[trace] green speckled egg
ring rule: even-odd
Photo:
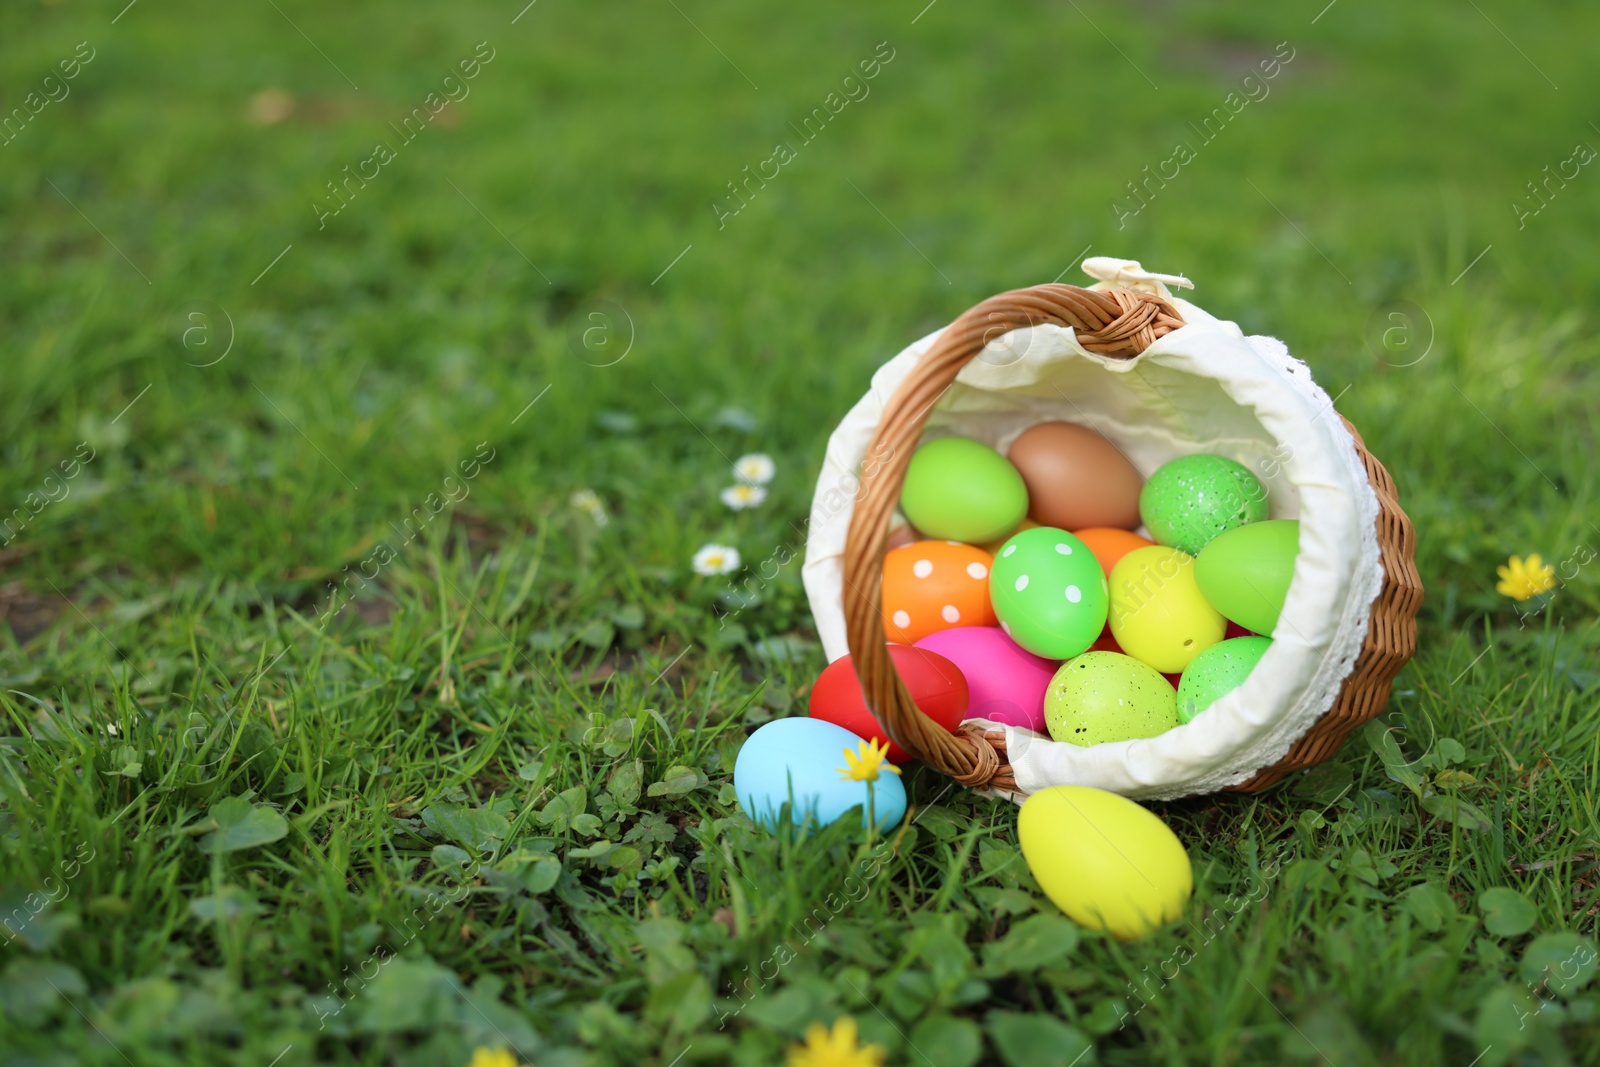
[[[1217,534],[1267,518],[1267,492],[1260,482],[1243,464],[1213,454],[1195,454],[1172,460],[1153,473],[1142,488],[1139,504],[1141,519],[1156,541],[1195,556]]]
[[[990,600],[1004,632],[1019,646],[1036,655],[1060,661],[1085,652],[1102,633],[1108,614],[1108,584],[1096,558],[1086,544],[1071,533],[1051,527],[1037,527],[1020,532],[1006,541],[995,555],[989,582]]]
[[[1221,697],[1241,685],[1271,645],[1270,639],[1259,636],[1245,636],[1218,642],[1198,654],[1183,671],[1177,693],[1178,716],[1181,722],[1187,723]]]
[[[1062,665],[1047,688],[1044,707],[1048,731],[1053,739],[1085,747],[1107,742],[1153,737],[1179,725],[1176,693],[1160,672],[1134,658],[1107,650],[1082,654]]]
[[[900,505],[905,517],[926,538],[955,540],[975,544],[991,541],[1013,531],[1028,512],[1028,492],[1020,473],[1004,456],[978,441],[963,437],[945,437],[923,444],[913,455],[903,482]]]

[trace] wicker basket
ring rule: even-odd
[[[931,722],[913,704],[888,655],[881,610],[881,580],[884,545],[904,475],[931,411],[966,365],[1008,331],[1045,324],[1071,328],[1077,344],[1090,353],[1123,361],[1137,356],[1158,339],[1186,324],[1163,285],[1086,289],[1057,283],[999,294],[971,308],[938,335],[884,404],[868,454],[887,458],[858,483],[842,559],[844,620],[849,649],[868,701],[895,742],[964,786],[1019,793],[1007,753],[1007,731],[968,722],[954,735]],[[1414,535],[1410,521],[1400,507],[1392,479],[1346,421],[1378,504],[1377,537],[1383,585],[1371,605],[1365,636],[1331,706],[1275,762],[1225,788],[1241,791],[1264,790],[1292,772],[1327,760],[1356,727],[1380,713],[1388,698],[1392,680],[1414,651],[1422,587],[1413,561]]]

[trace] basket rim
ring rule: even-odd
[[[1189,326],[1164,294],[1112,289],[1084,289],[1054,283],[996,295],[974,306],[935,336],[882,408],[869,453],[882,455],[885,440],[892,442],[895,459],[859,485],[842,556],[844,588],[854,588],[856,596],[842,596],[849,648],[868,701],[889,735],[904,748],[965,785],[1016,792],[1017,784],[1005,750],[1005,732],[971,720],[953,735],[929,722],[910,700],[888,656],[878,588],[883,542],[905,468],[935,403],[964,366],[993,338],[1023,327],[1051,324],[1071,328],[1080,349],[1116,360],[1133,360],[1159,338]],[[1389,682],[1415,646],[1414,615],[1421,591],[1412,560],[1414,534],[1393,493],[1392,482],[1351,427],[1350,438],[1378,501],[1383,587],[1368,607],[1364,599],[1349,611],[1360,611],[1370,631],[1383,633],[1381,669],[1374,669],[1372,632],[1363,641],[1360,655],[1341,679],[1325,677],[1323,683],[1339,686],[1334,706],[1312,720],[1304,735],[1289,742],[1291,753],[1278,763],[1306,764],[1307,741],[1331,715],[1339,737],[1319,758],[1327,758],[1353,727],[1339,711],[1358,677],[1362,691],[1374,691],[1363,703],[1363,722],[1382,708]],[[1276,766],[1263,767],[1246,783],[1225,788],[1260,788]],[[1192,325],[1219,321],[1195,307]],[[1385,596],[1394,587],[1407,595]]]

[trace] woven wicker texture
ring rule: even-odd
[[[930,411],[963,367],[990,342],[1015,329],[1050,324],[1073,328],[1078,343],[1087,350],[1115,358],[1130,358],[1184,323],[1175,308],[1159,296],[1120,289],[1094,291],[1057,283],[999,294],[969,309],[944,331],[901,384],[885,408],[868,454],[891,457],[863,480],[851,519],[843,562],[844,608],[849,649],[867,700],[892,738],[903,748],[964,785],[976,788],[1016,789],[1005,749],[1004,731],[965,725],[953,735],[931,722],[915,706],[889,658],[881,611],[882,557],[889,524],[906,471]],[[1291,772],[1329,759],[1354,729],[1380,712],[1387,701],[1392,680],[1414,651],[1422,587],[1413,561],[1415,532],[1400,507],[1392,479],[1350,428],[1380,506],[1378,536],[1384,573],[1383,588],[1372,606],[1367,637],[1334,705],[1291,748],[1284,759],[1231,789],[1242,791],[1264,790]]]

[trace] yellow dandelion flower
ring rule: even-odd
[[[467,1067],[519,1067],[517,1057],[509,1050],[502,1048],[492,1050],[481,1046],[475,1049]]]
[[[842,1017],[835,1021],[831,1032],[820,1023],[813,1023],[807,1030],[805,1043],[791,1046],[788,1055],[788,1067],[881,1067],[886,1058],[886,1051],[880,1046],[873,1044],[859,1045],[856,1024],[851,1017]]]
[[[1538,553],[1528,555],[1526,560],[1513,554],[1505,564],[1496,569],[1500,579],[1496,586],[1497,592],[1519,601],[1524,601],[1548,591],[1556,586],[1555,569],[1543,563]]]
[[[849,768],[835,768],[843,780],[876,781],[883,769],[897,775],[901,774],[900,768],[886,762],[890,742],[884,741],[881,751],[871,740],[863,740],[858,743],[858,748],[855,753],[848,749],[841,750]]]

